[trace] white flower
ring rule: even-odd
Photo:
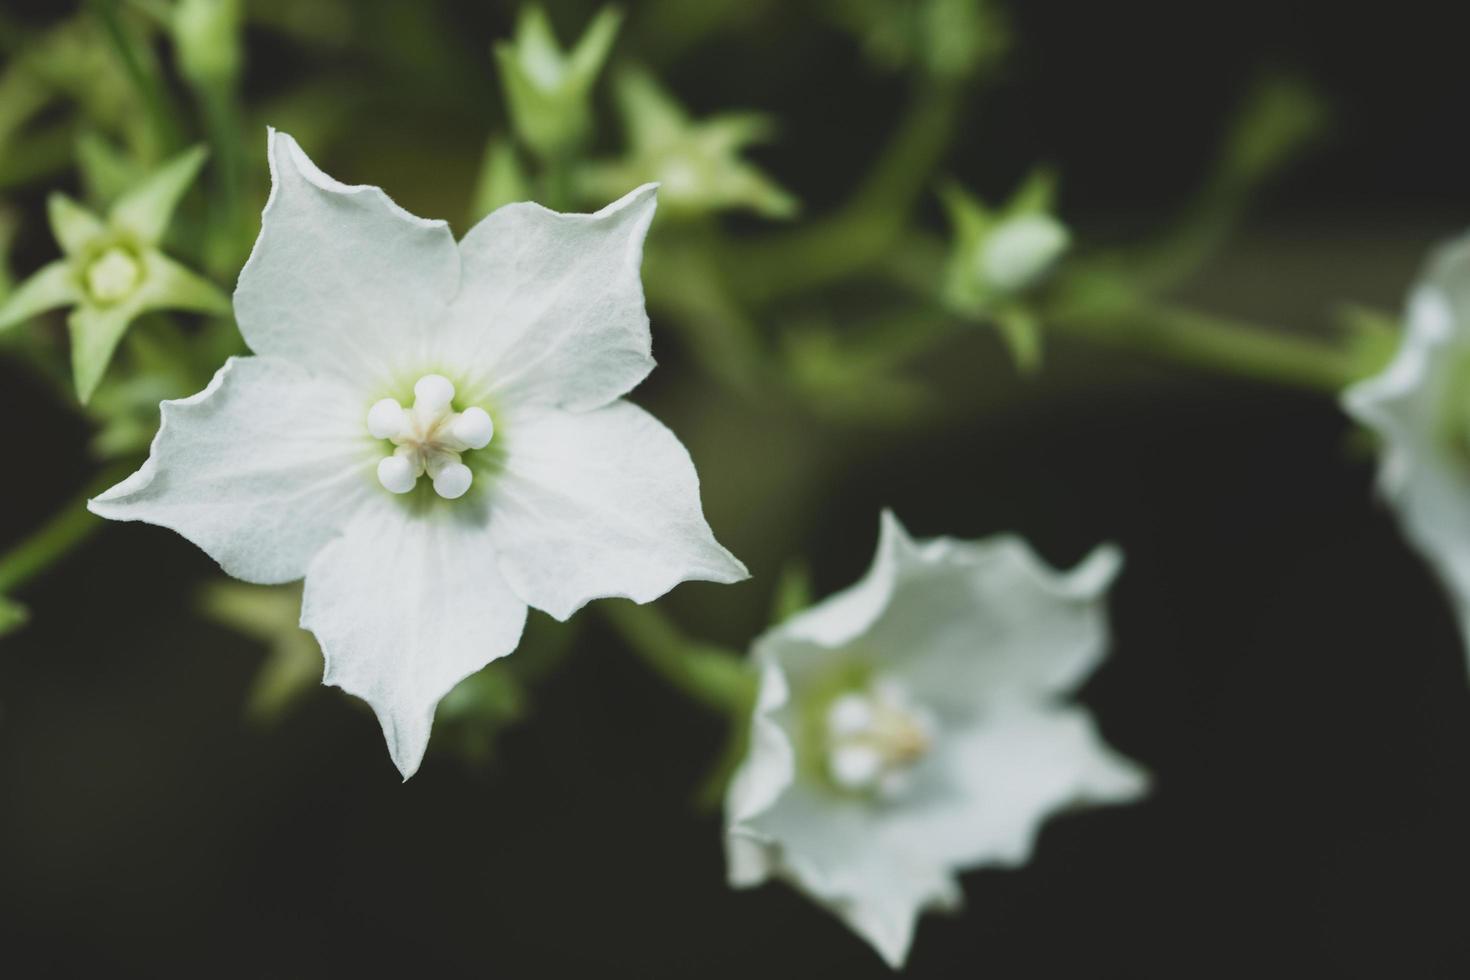
[[[836,913],[897,969],[906,958],[918,914],[928,908],[954,908],[962,899],[955,872],[984,865],[1019,865],[1028,859],[1040,821],[1068,804],[1129,801],[1146,790],[1147,776],[1103,745],[1086,711],[1057,701],[1097,666],[1107,645],[1103,597],[1121,562],[1117,550],[1104,546],[1068,575],[1053,572],[1018,538],[912,540],[892,513],[885,513],[875,562],[863,580],[770,630],[753,647],[762,677],[746,758],[732,780],[726,801],[728,870],[732,885],[751,886],[773,877],[787,880]]]
[[[1383,442],[1379,483],[1381,492],[1397,511],[1406,537],[1433,564],[1449,590],[1470,643],[1470,236],[1437,249],[1409,297],[1406,332],[1394,359],[1379,374],[1348,387],[1343,396],[1344,410],[1376,433]]]
[[[236,578],[269,585],[306,577],[301,624],[317,635],[326,659],[325,681],[367,700],[378,715],[394,762],[407,779],[421,763],[437,702],[460,680],[516,648],[529,604],[563,620],[592,598],[615,595],[648,602],[684,580],[738,581],[745,567],[715,541],[701,511],[696,474],[685,448],[660,422],[622,398],[654,365],[639,273],[642,243],[655,208],[655,187],[644,186],[594,215],[564,215],[530,204],[511,204],[487,216],[457,244],[446,224],[409,215],[376,187],[343,185],[318,170],[289,136],[271,131],[268,147],[273,183],[256,246],[240,277],[234,302],[241,332],[257,356],[229,360],[203,392],[162,406],[163,422],[142,469],[89,504],[101,516],[169,526],[202,548]]]

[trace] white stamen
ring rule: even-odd
[[[826,764],[830,778],[840,789],[892,799],[908,791],[914,780],[914,769],[929,752],[937,732],[934,716],[914,700],[902,684],[891,678],[878,677],[864,688],[843,692],[829,703],[824,720],[826,729]]]
[[[846,693],[834,700],[828,712],[827,719],[828,732],[831,736],[838,737],[854,735],[866,729],[872,724],[873,712],[868,699],[857,693]]]
[[[452,435],[470,449],[480,449],[489,444],[493,436],[494,428],[492,419],[485,410],[476,406],[471,406],[453,420],[450,429]]]
[[[455,499],[463,495],[469,488],[472,482],[473,476],[469,468],[460,462],[452,462],[441,467],[433,479],[433,486],[438,495],[447,499]]]
[[[415,410],[437,413],[448,407],[454,398],[455,392],[453,384],[445,377],[435,374],[422,376],[414,386]]]
[[[370,433],[375,439],[391,439],[401,434],[408,425],[407,414],[403,408],[395,399],[386,398],[380,400],[373,405],[368,413],[367,426]]]
[[[406,493],[413,489],[417,479],[416,469],[412,462],[404,456],[392,455],[381,460],[377,467],[377,476],[380,483],[384,488],[396,494]]]
[[[384,398],[373,404],[368,412],[367,427],[373,437],[390,440],[396,448],[391,456],[380,461],[377,470],[379,482],[391,492],[401,494],[413,489],[418,477],[427,473],[437,494],[447,500],[464,496],[473,482],[473,472],[462,462],[460,452],[483,449],[495,435],[493,421],[485,409],[472,405],[462,413],[455,412],[452,406],[455,393],[454,385],[444,376],[432,374],[419,378],[414,387],[415,401],[407,410],[396,399]]]
[[[868,789],[880,775],[884,767],[883,756],[874,748],[861,744],[846,744],[838,747],[830,753],[829,760],[830,775],[839,785],[847,789]]]

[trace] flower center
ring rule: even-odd
[[[927,754],[933,743],[936,728],[932,715],[921,706],[914,703],[903,688],[892,682],[880,680],[866,689],[841,694],[831,702],[826,715],[826,762],[828,775],[842,790],[891,798],[907,789],[914,766]]]
[[[398,495],[412,491],[420,476],[428,475],[437,494],[445,499],[457,499],[468,490],[473,480],[473,473],[461,460],[461,452],[485,448],[494,434],[493,422],[484,408],[472,407],[457,413],[452,407],[455,391],[453,384],[443,376],[432,374],[419,378],[414,387],[415,400],[412,408],[406,409],[393,398],[384,398],[372,405],[367,417],[367,428],[374,438],[390,440],[397,449],[378,463],[377,476],[382,487]]]
[[[99,303],[110,304],[123,300],[134,291],[142,277],[142,269],[136,257],[125,247],[114,245],[104,251],[87,265],[84,274],[85,285],[90,295]]]

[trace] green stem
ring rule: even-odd
[[[806,224],[781,237],[743,245],[735,242],[728,250],[733,270],[739,277],[739,294],[760,303],[802,290],[816,288],[852,275],[881,258],[903,232],[914,204],[947,149],[965,100],[958,84],[930,83],[920,86],[901,125],[893,133],[868,178],[840,210],[826,218]]]
[[[116,467],[108,470],[81,495],[71,501],[41,527],[0,557],[0,593],[6,593],[25,583],[78,546],[103,525],[104,521],[86,510],[86,500],[120,480],[132,467]]]
[[[756,680],[743,658],[734,651],[692,640],[655,607],[624,601],[608,601],[598,605],[608,620],[623,638],[629,648],[666,681],[706,706],[733,716],[744,716],[754,703]]]
[[[1043,317],[1045,325],[1102,343],[1134,349],[1227,374],[1334,394],[1357,377],[1356,363],[1348,353],[1331,344],[1244,322],[1163,304],[1141,303],[1099,313],[1080,310],[1056,313]]]
[[[178,146],[180,142],[179,131],[168,95],[156,73],[150,70],[144,55],[140,54],[125,27],[119,14],[117,0],[89,0],[89,6],[97,17],[132,83],[147,109],[160,150],[166,152]]]

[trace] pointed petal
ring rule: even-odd
[[[43,267],[20,284],[16,288],[0,307],[0,330],[5,330],[52,308],[76,303],[82,301],[82,292],[73,273],[70,263],[64,260],[57,260]]]
[[[1392,361],[1379,373],[1347,388],[1341,397],[1344,411],[1382,437],[1382,445],[1378,484],[1381,495],[1395,507],[1406,538],[1436,567],[1462,608],[1470,595],[1470,510],[1464,503],[1470,496],[1470,474],[1465,465],[1462,447],[1446,436],[1447,398],[1451,397],[1465,371],[1464,334],[1470,326],[1470,236],[1464,236],[1435,250],[1421,279],[1409,298],[1404,336]]]
[[[923,910],[956,908],[963,897],[946,865],[901,841],[895,847],[884,831],[884,811],[798,781],[769,810],[741,824],[732,824],[730,836],[750,849],[764,849],[767,862],[795,886],[839,916],[895,969],[903,964],[911,943],[917,918]]]
[[[922,780],[901,807],[894,807],[872,846],[906,850],[917,859],[965,869],[994,865],[1018,866],[1029,859],[1039,829],[1050,815],[1072,806],[1123,803],[1139,798],[1148,789],[1149,777],[1140,767],[1110,749],[1102,740],[1088,712],[1078,708],[1028,707],[1015,703],[986,715],[982,722],[967,729],[945,731],[936,744],[936,757],[926,761],[926,767],[942,771],[942,779]]]
[[[1098,547],[1070,573],[1052,571],[1019,537],[999,536],[974,542],[942,538],[920,543],[920,561],[902,572],[892,604],[864,638],[877,649],[912,653],[889,660],[894,672],[901,675],[915,693],[933,705],[991,703],[1026,695],[1055,695],[1071,690],[1095,669],[1105,656],[1109,641],[1105,595],[1122,564],[1121,552],[1110,544]]]
[[[308,569],[301,622],[317,636],[327,661],[325,681],[367,701],[377,713],[392,759],[406,780],[417,770],[428,743],[436,705],[459,681],[517,647],[527,608],[508,588],[497,569],[496,554],[482,515],[471,508],[392,498],[380,493],[355,515],[341,536],[323,548]]]
[[[194,181],[208,154],[204,146],[195,146],[172,159],[120,197],[109,212],[109,220],[113,227],[130,231],[146,243],[155,244],[160,240],[170,221],[180,199]]]
[[[229,575],[252,582],[271,585],[302,577],[311,558],[334,536],[368,495],[379,493],[373,471],[380,453],[364,429],[364,410],[355,397],[332,381],[277,359],[247,357],[229,359],[205,390],[186,399],[162,402],[162,423],[143,468],[88,503],[91,511],[109,519],[142,521],[175,530],[208,553]]]
[[[231,311],[230,299],[215,284],[156,250],[144,252],[145,276],[140,291],[140,301],[145,309],[171,309],[225,316]]]
[[[875,564],[860,581],[767,632],[757,643],[757,650],[779,658],[789,673],[817,671],[859,638],[864,649],[883,657],[883,669],[901,676],[924,700],[969,712],[977,701],[1002,700],[1020,694],[1055,694],[1071,688],[1095,668],[1107,650],[1105,593],[1121,564],[1121,556],[1111,545],[1098,548],[1071,573],[1055,573],[1021,540],[1007,535],[974,542],[945,538],[915,542],[892,513],[884,511]]]
[[[715,540],[701,510],[697,475],[687,452],[675,436],[651,415],[621,400],[597,411],[577,414],[553,411],[519,418],[506,425],[507,461],[492,490],[491,530],[501,554],[501,568],[512,588],[529,604],[563,620],[592,598],[620,596],[644,603],[658,597],[683,580],[700,580],[727,583],[747,578],[746,568]]]
[[[48,217],[54,237],[66,255],[76,255],[90,242],[105,234],[107,229],[100,219],[70,197],[59,192],[54,192],[47,197]]]
[[[550,404],[578,411],[603,406],[635,387],[652,369],[651,340],[640,275],[643,240],[656,207],[655,185],[645,185],[593,215],[560,214],[530,203],[507,205],[483,219],[462,240],[463,286],[452,307],[450,323],[443,340],[446,359],[480,372],[470,382],[504,405]]]
[[[343,185],[320,171],[290,136],[271,129],[268,144],[273,189],[262,216],[262,231],[238,281],[234,307],[243,337],[256,353],[281,357],[316,370],[362,382],[393,383],[399,370],[421,370],[429,328],[439,319],[458,284],[460,259],[447,224],[418,218],[396,205],[378,187]]]
[[[74,308],[68,319],[74,384],[78,398],[82,403],[88,402],[105,373],[118,345],[132,321],[141,311],[135,296],[131,301],[108,307],[81,305]]]

